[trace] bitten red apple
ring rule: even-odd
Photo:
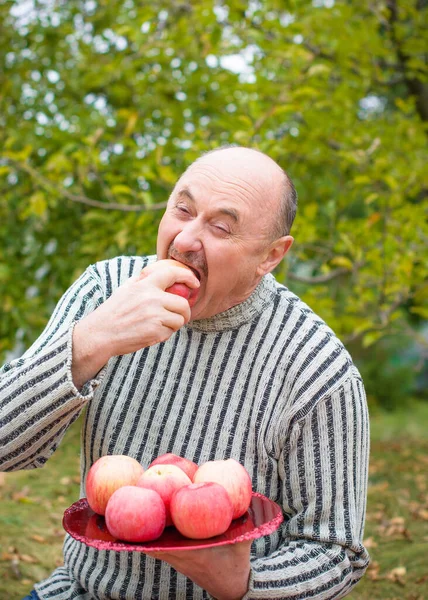
[[[134,458],[123,455],[108,455],[100,458],[90,467],[86,481],[86,494],[89,505],[93,511],[104,516],[108,501],[113,493],[122,486],[135,484],[144,471],[143,467]]]
[[[175,465],[185,472],[192,482],[195,473],[198,469],[198,465],[192,461],[186,458],[177,455],[172,453],[167,453],[162,455],[161,455],[154,460],[152,462],[149,466],[149,468],[156,465],[165,464]]]
[[[164,531],[166,520],[166,510],[162,499],[158,493],[153,490],[132,486],[124,486],[115,491],[107,503],[105,515],[106,522],[109,532],[118,539],[130,542],[143,542],[157,539]]]
[[[182,283],[175,283],[171,286],[165,289],[165,291],[185,298],[189,303],[190,307],[193,307],[197,299],[197,297],[200,289],[190,288],[186,285]],[[169,263],[174,266],[182,267],[192,271],[192,269],[183,263],[172,259],[163,259],[163,262]],[[144,278],[150,273],[152,265],[150,265],[142,270],[140,274],[140,278]]]
[[[223,486],[213,482],[205,482],[201,483],[193,483],[177,490],[172,497],[170,507],[173,523],[180,533],[186,537],[193,539],[203,539],[223,534],[229,527],[232,521],[233,507],[228,494]]]
[[[170,502],[174,492],[184,486],[192,483],[190,479],[183,470],[177,466],[168,464],[159,464],[150,467],[141,475],[136,484],[139,487],[155,490],[161,497],[164,502],[166,511],[166,525],[167,527],[173,524],[170,512]]]
[[[247,471],[239,462],[233,459],[209,461],[200,466],[193,477],[194,483],[209,482],[215,482],[223,486],[228,493],[233,506],[233,519],[236,519],[244,514],[248,510],[252,496],[252,485],[250,477]]]

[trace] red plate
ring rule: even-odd
[[[199,549],[236,543],[255,539],[268,535],[276,530],[283,521],[282,509],[274,502],[261,494],[253,493],[249,509],[245,515],[233,521],[229,528],[224,534],[207,539],[199,540],[188,539],[183,536],[173,527],[167,528],[159,538],[150,542],[140,543],[127,543],[114,538],[107,529],[104,517],[98,515],[91,510],[85,497],[74,503],[64,512],[63,523],[64,529],[75,539],[87,545],[102,550],[152,552]]]

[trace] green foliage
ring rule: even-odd
[[[381,407],[387,410],[397,410],[403,407],[404,402],[410,409],[410,398],[412,394],[428,400],[426,372],[422,372],[422,367],[419,347],[415,344],[415,340],[400,336],[383,336],[376,344],[375,348],[371,347],[363,348],[354,356],[363,378],[369,403],[372,413],[376,412]]]
[[[20,9],[20,3],[0,0],[0,149],[0,242],[3,249],[0,266],[0,355],[17,346],[16,330],[26,346],[41,330],[59,296],[89,263],[121,253],[153,253],[160,212],[178,176],[200,153],[227,142],[258,147],[278,161],[295,181],[301,203],[293,232],[297,243],[277,274],[332,326],[346,342],[374,346],[386,334],[408,328],[409,313],[417,326],[425,318],[428,297],[426,247],[428,235],[426,161],[427,120],[426,3],[395,0],[388,3],[295,0],[291,3],[231,0],[224,2],[113,1],[37,3],[34,11]]]

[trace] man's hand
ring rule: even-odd
[[[72,367],[73,381],[78,389],[101,369],[111,357],[130,353],[166,340],[176,331],[190,320],[190,309],[188,301],[181,297],[164,291],[175,283],[183,283],[191,288],[197,288],[200,283],[192,271],[160,262],[150,265],[149,273],[143,278],[136,276],[129,279],[112,294],[110,298],[94,311],[76,324],[73,335],[73,350]]]
[[[173,568],[186,576],[218,600],[241,600],[248,590],[248,584],[250,573],[250,556],[251,542],[242,542],[240,543],[198,550],[185,550],[173,552],[164,552],[146,553],[152,557],[162,560],[170,564]]]

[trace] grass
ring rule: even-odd
[[[391,413],[377,413],[371,417],[371,458],[370,462],[368,502],[365,538],[372,560],[367,574],[348,597],[351,600],[428,600],[428,563],[427,559],[428,533],[428,403],[409,404],[406,409]]]
[[[33,587],[34,583],[41,580],[51,573],[55,567],[63,564],[62,555],[62,545],[64,537],[64,531],[62,527],[62,516],[65,509],[79,497],[79,420],[69,430],[60,447],[44,468],[13,473],[0,473],[0,598],[6,600],[21,600]]]
[[[428,596],[428,477],[428,403],[413,405],[400,412],[373,414],[371,421],[372,443],[367,518],[365,538],[372,557],[372,563],[366,575],[348,598],[352,600],[426,600]],[[54,568],[62,563],[62,550],[63,532],[61,523],[63,511],[79,497],[79,421],[67,433],[64,442],[43,470],[0,474],[0,599],[19,600],[26,595],[36,582],[46,577]]]

